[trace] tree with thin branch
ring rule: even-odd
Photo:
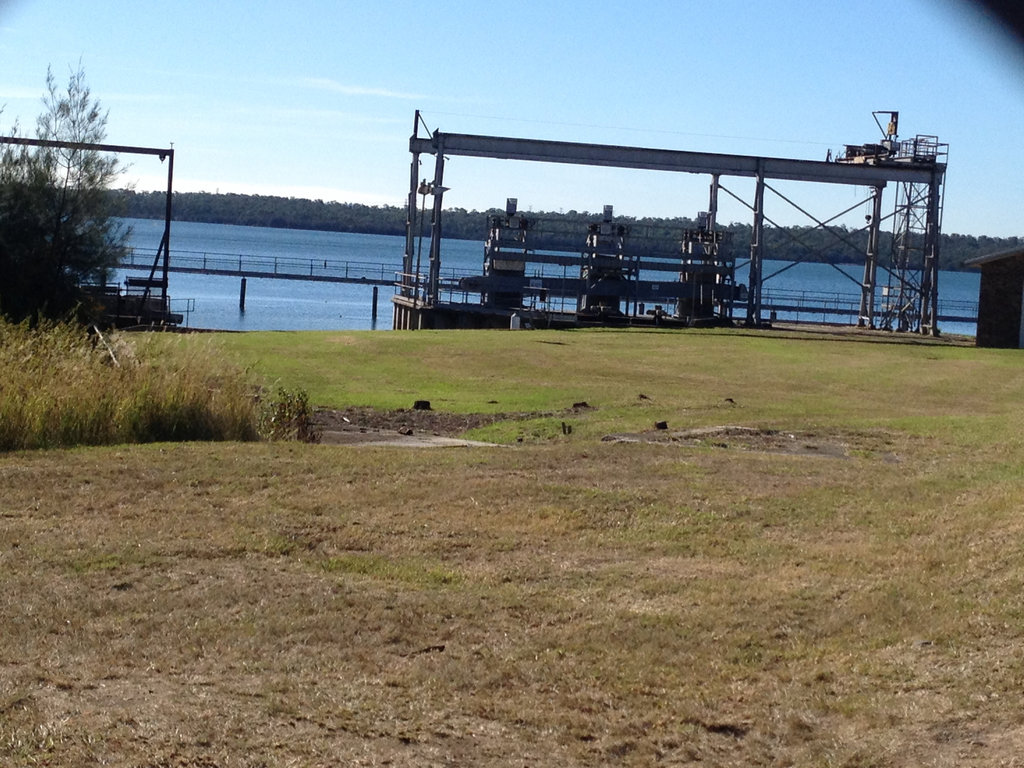
[[[65,91],[60,89],[51,69],[47,74],[43,110],[36,123],[36,138],[57,145],[29,146],[6,144],[0,156],[0,312],[14,320],[66,316],[73,311],[86,318],[90,310],[82,285],[106,282],[109,271],[118,265],[125,251],[128,231],[114,216],[114,197],[107,192],[123,171],[114,155],[81,145],[102,144],[106,134],[107,114],[93,98],[81,67],[71,72]]]

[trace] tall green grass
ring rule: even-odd
[[[114,335],[102,338],[72,323],[48,324],[34,328],[0,321],[0,451],[168,440],[245,440],[257,438],[258,415],[255,388],[244,370],[226,361],[211,341],[175,337],[157,344],[143,335]]]

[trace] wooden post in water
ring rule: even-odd
[[[377,285],[372,288],[372,304],[371,317],[372,323],[376,323],[377,319],[378,309],[378,297],[379,289]]]
[[[246,278],[242,276],[240,285],[239,308],[240,312],[244,313],[245,309],[246,287]]]

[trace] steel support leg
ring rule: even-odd
[[[877,185],[874,190],[871,220],[868,229],[868,241],[858,323],[858,327],[874,328],[875,292],[876,291],[879,236],[882,217],[882,199],[883,187]]]
[[[929,186],[925,229],[924,262],[922,273],[920,330],[922,334],[939,335],[937,319],[939,249],[939,230],[941,183],[941,175],[934,172]]]
[[[749,269],[749,281],[747,315],[746,325],[750,326],[759,327],[762,321],[761,314],[762,271],[764,226],[764,197],[765,181],[763,168],[759,167],[756,179],[754,206],[754,218],[752,230],[751,253]]]
[[[443,137],[439,137],[435,162],[435,172],[432,192],[433,200],[430,253],[429,258],[429,276],[428,291],[429,301],[432,306],[437,304],[439,293],[439,288],[441,257],[442,219],[443,201],[443,182],[444,164]]]
[[[418,152],[413,151],[412,156],[410,174],[410,184],[407,203],[406,239],[401,280],[401,295],[408,298],[414,295],[413,273],[415,261],[418,218],[417,217],[417,196],[420,160]],[[412,140],[417,139],[420,120],[420,114],[418,109],[415,113]]]

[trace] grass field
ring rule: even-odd
[[[0,454],[0,765],[117,766],[441,765],[984,766],[1024,765],[1024,355],[914,338],[808,333],[586,331],[227,334],[217,339],[225,355],[276,386],[305,389],[317,406],[407,408],[418,398],[449,411],[516,414],[472,434],[496,447],[434,449],[368,448],[292,443],[181,443]],[[671,439],[682,430],[699,430],[707,439]]]

